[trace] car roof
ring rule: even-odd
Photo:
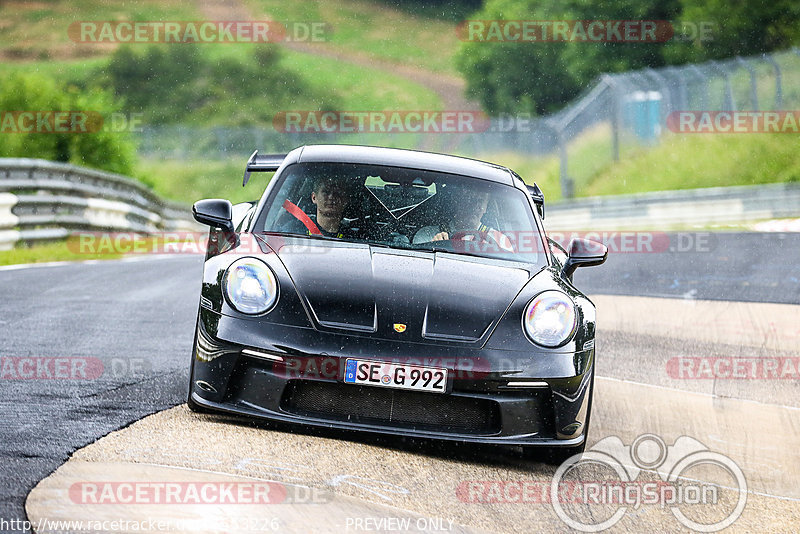
[[[308,145],[297,149],[299,153],[296,161],[300,163],[319,162],[370,164],[434,171],[473,177],[513,186],[513,174],[508,168],[487,162],[467,158],[420,151],[380,147],[349,145]]]

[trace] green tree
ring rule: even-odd
[[[484,109],[490,114],[520,112],[542,113],[575,96],[579,89],[573,81],[562,56],[565,43],[530,43],[465,41],[456,56],[456,65],[466,78],[468,95],[480,101]],[[535,0],[488,0],[483,8],[470,18],[477,20],[542,20],[575,19],[576,11],[568,4],[543,4]]]
[[[135,156],[135,148],[128,131],[115,132],[110,129],[107,122],[102,125],[89,121],[88,132],[73,132],[53,133],[37,131],[0,133],[0,157],[42,158],[54,161],[68,162],[125,174],[132,173]],[[83,112],[90,116],[98,116],[109,122],[113,113],[120,113],[120,106],[111,93],[98,89],[80,91],[57,84],[53,79],[34,74],[14,74],[0,82],[0,112],[41,112],[62,111]]]
[[[459,21],[466,17],[481,7],[482,0],[383,0],[384,3],[395,9],[405,10],[415,16],[420,16],[434,19]]]
[[[687,25],[711,24],[713,29],[708,39],[698,39],[668,48],[665,55],[671,63],[727,58],[738,55],[742,56],[759,54],[775,50],[781,50],[800,43],[800,4],[795,0],[775,0],[768,2],[754,2],[746,0],[681,0],[682,11],[681,22]]]
[[[211,55],[204,53],[200,46],[153,46],[143,49],[120,47],[112,54],[105,72],[105,83],[116,95],[124,100],[129,110],[142,113],[149,124],[194,123],[221,125],[251,125],[268,123],[275,112],[304,101],[333,102],[330,96],[314,94],[295,73],[281,65],[281,51],[277,45],[266,44],[257,46],[250,54]]]
[[[669,46],[661,42],[632,43],[628,42],[490,42],[468,41],[463,43],[456,59],[457,66],[466,78],[468,94],[479,100],[486,111],[491,114],[501,112],[529,112],[541,114],[557,110],[587,87],[603,72],[617,72],[649,66],[658,67],[667,64],[663,51]],[[536,21],[579,20],[619,20],[676,21],[681,12],[680,0],[608,0],[598,3],[587,0],[570,0],[545,2],[540,0],[488,0],[483,8],[470,18],[476,20],[532,20]]]

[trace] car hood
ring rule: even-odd
[[[316,327],[322,330],[347,331],[387,339],[409,341],[483,343],[537,267],[492,259],[478,258],[450,253],[398,250],[357,243],[322,241],[281,237],[266,240],[285,266]]]

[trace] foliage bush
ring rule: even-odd
[[[296,107],[298,102],[331,102],[331,97],[313,94],[297,75],[280,65],[281,51],[275,44],[261,44],[249,53],[242,54],[210,55],[200,46],[152,46],[142,50],[129,47],[120,47],[111,55],[104,81],[117,96],[124,99],[129,110],[143,113],[147,124],[190,123],[221,125],[252,125],[270,122],[275,111]]]
[[[119,103],[110,92],[95,88],[85,91],[79,91],[74,87],[59,84],[51,78],[35,74],[24,74],[16,73],[0,81],[0,113],[65,111],[82,112],[94,112],[103,117],[104,123],[102,127],[90,128],[88,132],[76,132],[54,133],[34,131],[28,132],[16,132],[9,128],[0,133],[0,157],[40,158],[86,166],[129,175],[133,170],[135,159],[135,145],[128,131],[115,131],[110,126],[112,115],[122,111]]]

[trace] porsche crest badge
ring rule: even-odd
[[[396,332],[401,333],[402,333],[406,331],[407,326],[406,324],[398,323],[394,323],[393,327]]]

